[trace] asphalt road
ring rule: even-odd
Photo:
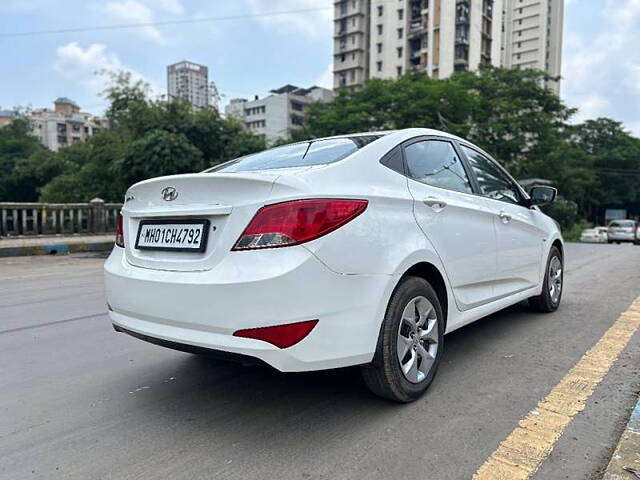
[[[468,479],[547,392],[551,390],[640,293],[640,248],[629,245],[568,245],[563,306],[553,315],[534,314],[522,303],[446,336],[445,356],[436,380],[425,397],[410,405],[394,405],[369,395],[355,368],[308,374],[281,374],[268,369],[221,363],[147,344],[113,331],[105,313],[101,271],[103,259],[88,256],[0,258],[0,478],[5,479],[348,479]],[[576,416],[534,478],[538,479],[594,479],[607,463],[638,391],[640,378],[640,336],[638,332],[588,402],[585,410]]]

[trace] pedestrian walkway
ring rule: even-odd
[[[107,234],[103,235],[65,235],[22,237],[0,237],[0,257],[31,255],[64,254],[82,252],[109,251],[112,247],[114,242],[114,234]]]
[[[615,480],[640,479],[640,398],[632,413],[626,428],[622,435],[619,443],[615,450],[610,462],[603,477],[603,480]]]

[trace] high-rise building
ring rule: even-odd
[[[279,139],[288,138],[293,130],[301,127],[303,123],[307,106],[314,101],[329,102],[333,100],[335,94],[330,90],[315,86],[308,88],[302,88],[292,85],[286,85],[277,89],[271,90],[270,95],[262,98],[256,97],[252,100],[240,98],[231,99],[225,111],[227,115],[235,117],[243,121],[248,129],[256,135],[262,135],[268,143]]]
[[[211,87],[208,76],[208,67],[184,60],[185,61],[167,66],[167,86],[168,96],[170,100],[176,99],[191,104],[194,110],[200,110],[208,108],[211,104]]]
[[[424,71],[433,78],[445,78],[456,71],[475,70],[482,64],[514,66],[512,59],[517,57],[512,52],[513,45],[517,45],[517,36],[540,37],[539,56],[544,59],[535,65],[554,75],[559,74],[562,27],[563,0],[397,0],[335,0],[334,5],[334,88],[360,87],[368,78],[395,78],[410,70]],[[522,34],[522,29],[507,27],[519,21],[526,25],[529,30]],[[534,66],[532,62],[523,62],[521,66]],[[539,35],[534,33],[534,25]]]
[[[564,0],[505,0],[505,6],[502,63],[505,67],[514,68],[534,68],[543,70],[553,77],[559,77],[561,73],[561,61],[563,25]],[[550,81],[547,86],[558,93],[560,88],[559,81]]]

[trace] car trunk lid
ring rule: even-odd
[[[227,254],[256,211],[266,202],[279,175],[275,172],[252,172],[248,173],[207,173],[178,175],[158,178],[138,183],[128,190],[123,211],[126,258],[131,265],[153,269],[177,271],[195,271],[212,269]],[[148,224],[172,221],[178,224],[182,221],[202,220],[207,222],[208,235],[202,252],[188,251],[144,250],[136,247],[136,238],[142,221]],[[176,193],[166,196],[167,189]]]

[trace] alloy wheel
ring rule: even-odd
[[[438,321],[436,311],[431,302],[423,296],[418,296],[409,301],[403,311],[397,334],[397,357],[404,376],[410,383],[419,383],[426,378],[435,361],[438,348]]]
[[[559,257],[555,256],[551,259],[549,266],[548,279],[548,285],[549,293],[551,300],[554,304],[558,304],[559,300],[562,289],[562,263]]]

